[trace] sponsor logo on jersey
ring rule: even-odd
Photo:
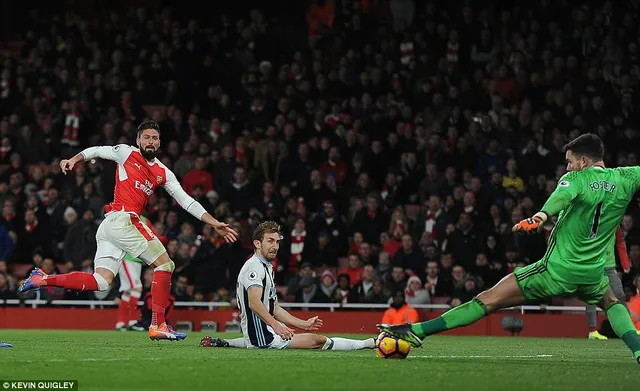
[[[140,190],[143,191],[146,195],[151,196],[154,192],[152,188],[153,187],[150,181],[146,180],[145,183],[141,183],[141,182],[136,180],[135,183],[135,188]]]

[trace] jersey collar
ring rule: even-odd
[[[259,259],[263,264],[267,265],[270,265],[270,262],[269,262],[258,255],[257,252],[253,254],[257,257],[255,258]]]

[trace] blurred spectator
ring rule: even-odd
[[[380,278],[374,279],[372,287],[365,297],[365,303],[374,304],[387,304],[389,300],[389,296],[384,289],[384,281]]]
[[[431,297],[442,297],[446,296],[450,292],[452,292],[452,288],[446,284],[450,281],[440,278],[440,272],[438,262],[434,261],[427,262],[426,277],[424,287]]]
[[[301,264],[297,274],[289,278],[286,293],[287,296],[295,296],[301,286],[301,282],[305,277],[309,277],[313,278],[313,270],[311,264],[306,262]]]
[[[381,323],[390,324],[394,325],[408,323],[417,323],[419,319],[418,311],[405,302],[405,294],[403,290],[399,290],[394,293],[390,307],[391,307],[384,312]]]
[[[345,274],[349,276],[350,281],[351,285],[355,285],[359,284],[362,278],[364,269],[359,257],[358,254],[349,254],[348,259],[348,267],[339,271],[339,274]]]
[[[4,272],[0,272],[0,299],[6,300],[11,299],[16,299],[17,297],[15,287],[11,287],[9,282],[8,275]]]
[[[328,232],[323,231],[318,234],[315,244],[309,246],[305,246],[302,257],[306,262],[310,262],[315,267],[325,268],[328,267],[338,267],[338,262],[337,249],[333,246]]]
[[[365,265],[362,269],[362,279],[357,282],[352,288],[349,297],[348,301],[352,303],[363,303],[373,288],[375,276],[375,270],[373,266],[369,264],[370,265]]]
[[[346,304],[349,299],[349,295],[351,291],[351,285],[350,278],[348,274],[338,274],[338,282],[336,287],[334,291],[333,302],[337,303]]]
[[[82,219],[74,222],[67,233],[64,241],[63,256],[69,270],[78,270],[92,266],[97,247],[95,238],[97,231],[97,227],[94,221],[94,216],[92,210],[88,209],[83,213]]]
[[[421,280],[418,276],[412,275],[407,281],[407,285],[405,289],[405,300],[408,304],[412,305],[421,304],[430,304],[431,302],[429,291],[423,288]]]
[[[329,302],[333,300],[336,296],[336,292],[338,284],[334,275],[331,271],[325,270],[322,274],[321,279],[321,283],[320,288],[322,293],[327,297]]]
[[[206,168],[206,162],[205,157],[201,156],[195,157],[194,167],[184,175],[182,182],[183,187],[188,194],[193,194],[194,188],[199,185],[205,193],[213,190],[213,176]]]
[[[175,282],[173,295],[174,295],[176,301],[192,301],[193,299],[192,295],[188,291],[188,280],[187,276],[183,275],[178,275]]]
[[[0,224],[0,263],[8,260],[12,254],[15,247],[13,240],[4,224]]]
[[[324,293],[324,290],[319,288],[312,277],[307,276],[302,278],[299,285],[300,287],[297,292],[295,296],[295,302],[300,303],[329,303],[330,301],[329,297]]]

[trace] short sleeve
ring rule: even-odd
[[[264,288],[263,281],[266,276],[265,272],[265,268],[260,265],[251,265],[239,275],[238,280],[240,284],[246,289],[248,289],[253,286],[261,287]]]

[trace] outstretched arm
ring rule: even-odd
[[[559,182],[557,187],[548,199],[540,211],[534,216],[540,216],[545,221],[550,217],[556,215],[565,208],[576,198],[578,193],[576,189],[577,185],[566,180],[561,179]]]
[[[87,148],[80,152],[70,159],[64,159],[60,161],[60,165],[62,172],[65,176],[67,172],[72,170],[75,165],[80,162],[97,158],[114,161],[118,163],[124,163],[131,151],[131,148],[124,144],[120,144],[115,146],[96,146]]]
[[[569,180],[575,177],[568,173],[561,178],[556,188],[547,200],[542,209],[533,216],[522,221],[515,225],[512,230],[522,232],[535,232],[552,216],[556,215],[565,208],[577,197],[578,193],[577,189],[578,185],[575,180]]]
[[[166,174],[167,178],[164,187],[172,198],[173,198],[178,202],[180,206],[192,215],[205,223],[210,225],[228,242],[235,242],[238,237],[238,233],[231,228],[228,224],[220,222],[207,212],[201,204],[186,193],[178,181],[174,173],[167,169]]]
[[[315,316],[306,320],[303,320],[292,315],[287,311],[281,307],[277,301],[276,302],[274,312],[275,319],[289,326],[304,330],[311,331],[315,331],[320,329],[324,322],[317,316]]]

